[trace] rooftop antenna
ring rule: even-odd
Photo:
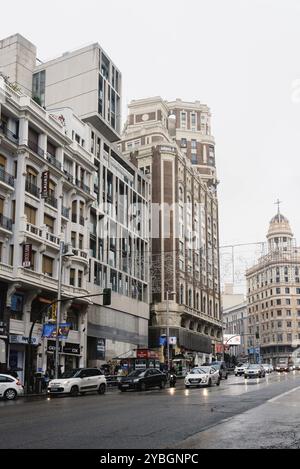
[[[281,215],[280,210],[280,204],[283,202],[278,199],[277,200],[275,203],[275,205],[278,205],[278,215]]]

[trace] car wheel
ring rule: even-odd
[[[166,384],[165,381],[162,381],[160,385],[160,389],[164,389]]]
[[[7,389],[4,394],[4,398],[7,400],[14,400],[16,398],[17,394],[16,390],[12,389]]]
[[[100,385],[98,389],[98,394],[102,395],[103,394],[105,393],[106,389],[106,387],[104,383],[100,384]]]
[[[247,379],[249,377],[245,376],[244,375],[244,379]]]
[[[216,384],[217,386],[221,386],[220,385],[221,380],[219,378]]]
[[[208,387],[211,387],[212,386],[212,382],[210,378],[208,384]]]
[[[227,381],[228,378],[228,374],[226,373],[225,378]]]
[[[70,395],[73,397],[77,397],[79,393],[79,389],[78,386],[72,386],[72,387],[70,391]]]
[[[185,388],[188,389],[191,387],[189,385],[185,385]],[[198,386],[197,385],[197,387],[198,387]]]
[[[239,374],[235,374],[236,378],[238,375]]]
[[[126,392],[126,389],[124,388],[120,388],[121,393],[122,392]]]
[[[146,389],[146,384],[145,383],[141,383],[140,388],[141,391],[145,391]]]

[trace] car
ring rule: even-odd
[[[7,374],[0,374],[0,397],[5,399],[8,400],[13,400],[17,398],[18,396],[22,396],[24,393],[24,388],[22,384],[19,380],[19,379]]]
[[[47,390],[48,394],[51,395],[68,394],[72,396],[83,395],[89,392],[94,392],[96,391],[100,394],[104,394],[107,386],[106,379],[102,371],[97,368],[77,368],[63,373],[60,379],[54,379],[49,382]]]
[[[221,379],[220,374],[218,369],[212,366],[202,366],[194,368],[186,375],[184,383],[185,383],[185,388],[205,386],[211,387],[214,383],[219,386]]]
[[[251,364],[245,369],[244,376],[245,379],[250,378],[260,378],[265,377],[265,371],[263,367],[259,364]]]
[[[235,376],[240,376],[244,375],[245,370],[249,365],[249,363],[243,363],[239,364],[235,367],[234,372]]]
[[[166,387],[167,378],[166,374],[155,368],[150,368],[146,369],[134,370],[126,376],[122,376],[119,381],[118,387],[121,392],[124,392],[128,390],[135,390],[144,391],[149,388],[158,387],[162,389]]]
[[[275,370],[278,372],[288,372],[290,371],[290,367],[291,365],[286,361],[282,359],[281,358],[277,364],[276,363]]]
[[[269,364],[265,363],[264,363],[260,366],[262,366],[267,374],[270,374],[273,370],[273,366]]]
[[[228,379],[229,372],[225,362],[223,361],[215,361],[210,364],[210,366],[212,366],[218,370],[221,379]]]

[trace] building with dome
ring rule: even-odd
[[[275,366],[280,358],[293,358],[300,346],[300,250],[297,246],[288,220],[280,211],[278,206],[278,213],[271,219],[267,236],[267,254],[260,258],[256,265],[247,270],[246,274],[248,294],[248,328],[247,332],[248,352],[250,360],[255,362],[259,361],[271,363]]]

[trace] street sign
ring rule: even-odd
[[[30,268],[32,264],[32,244],[24,244],[23,247],[23,253],[22,266],[25,268]]]

